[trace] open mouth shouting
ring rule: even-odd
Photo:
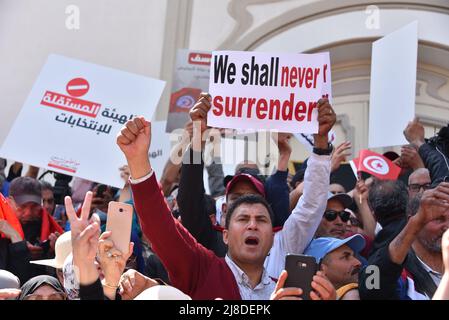
[[[257,246],[259,243],[260,242],[258,238],[254,236],[249,236],[245,238],[245,244],[249,246]]]

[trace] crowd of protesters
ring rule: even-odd
[[[57,176],[55,186],[37,178],[38,168],[31,167],[22,177],[22,165],[14,162],[5,173],[6,160],[0,161],[0,299],[38,300],[95,299],[123,300],[142,299],[266,300],[272,299],[351,300],[378,299],[449,299],[449,214],[449,126],[442,129],[436,137],[425,138],[423,125],[415,118],[403,131],[408,143],[393,161],[402,168],[400,180],[380,180],[374,177],[359,178],[351,190],[345,190],[348,181],[339,181],[335,174],[343,162],[349,160],[351,145],[347,142],[335,147],[328,140],[328,134],[336,122],[336,115],[327,98],[317,101],[319,132],[313,136],[314,147],[301,169],[291,176],[288,169],[292,149],[289,142],[291,134],[281,133],[274,138],[280,154],[275,172],[265,177],[255,163],[247,162],[237,164],[234,176],[224,177],[222,165],[217,161],[206,166],[203,160],[207,118],[211,105],[211,96],[203,92],[190,112],[190,121],[186,126],[187,135],[175,152],[182,152],[183,161],[179,165],[168,160],[161,178],[153,172],[148,154],[152,138],[151,124],[141,116],[128,121],[117,137],[117,143],[128,163],[119,169],[125,185],[120,189],[76,178],[69,188],[70,177]],[[126,202],[134,207],[130,244],[127,252],[119,251],[111,239],[111,231],[105,231],[108,205],[111,201]],[[301,254],[313,257],[319,267],[310,282],[311,291],[306,295],[303,288],[285,286],[288,276],[285,264],[287,254]],[[209,176],[209,195],[205,190],[203,175],[206,168]]]

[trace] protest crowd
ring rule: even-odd
[[[65,3],[65,26],[55,27],[50,17],[64,6],[34,2],[0,1],[0,28],[9,56],[2,53],[0,83],[6,92],[1,94],[0,139],[0,300],[264,300],[449,300],[449,77],[447,28],[449,5],[444,1],[376,1],[382,8],[382,26],[372,27],[380,8],[365,1],[139,1],[82,1],[77,5]],[[20,35],[23,29],[30,35],[25,41]],[[262,302],[268,306],[288,303]]]
[[[280,152],[276,169],[270,176],[263,176],[255,163],[239,163],[233,176],[224,177],[219,160],[212,163],[215,173],[209,181],[210,194],[206,194],[203,177],[205,142],[212,96],[203,92],[190,112],[187,134],[180,149],[183,159],[178,165],[168,160],[161,178],[154,173],[148,155],[150,145],[153,139],[151,125],[144,117],[136,117],[125,124],[117,136],[115,148],[120,148],[128,162],[120,170],[125,183],[122,189],[78,179],[68,188],[67,176],[61,175],[54,186],[37,178],[37,167],[22,173],[22,163],[15,162],[5,173],[6,160],[2,160],[0,173],[2,186],[0,221],[0,299],[39,300],[107,299],[114,300],[146,299],[261,300],[275,299],[348,300],[383,299],[449,299],[449,148],[446,126],[434,137],[424,137],[424,126],[416,118],[403,130],[409,144],[402,147],[402,154],[384,155],[401,170],[396,178],[381,179],[369,171],[359,172],[353,190],[345,190],[343,181],[335,179],[334,174],[349,157],[351,145],[347,142],[335,147],[328,140],[328,134],[336,122],[336,115],[327,98],[317,101],[318,132],[314,136],[313,151],[294,176],[289,175],[288,164],[292,150],[289,143],[292,133],[280,133],[273,137]],[[133,207],[131,235],[127,250],[119,250],[112,240],[112,231],[106,231],[108,206],[111,201],[127,203]],[[314,258],[317,267],[301,288],[288,285],[295,276],[285,261],[300,254]]]

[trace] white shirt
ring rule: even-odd
[[[283,229],[275,234],[273,246],[270,251],[269,255],[266,259],[264,265],[270,277],[278,279],[282,271],[285,267],[285,258],[287,253],[296,254],[302,254],[310,243],[313,238],[322,218],[327,205],[327,201],[330,179],[330,172],[331,156],[312,154],[308,160],[304,180],[304,191],[296,206],[289,217],[284,224]]]
[[[251,286],[248,276],[226,255],[225,260],[228,266],[231,270],[236,280],[242,300],[269,300],[272,293],[274,292],[276,283],[268,275],[264,267],[262,276],[261,281],[254,289]]]
[[[440,273],[436,271],[435,271],[431,268],[417,256],[416,256],[418,260],[421,264],[422,266],[430,276],[437,287],[438,287],[441,281],[443,275]]]

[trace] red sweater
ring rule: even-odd
[[[172,285],[194,299],[209,300],[217,298],[228,300],[240,300],[241,298],[236,280],[224,258],[219,258],[211,251],[202,246],[182,225],[178,220],[174,219],[153,173],[149,179],[137,184],[131,184],[135,206],[142,228],[143,232],[150,242],[153,250],[161,260],[167,271]]]

